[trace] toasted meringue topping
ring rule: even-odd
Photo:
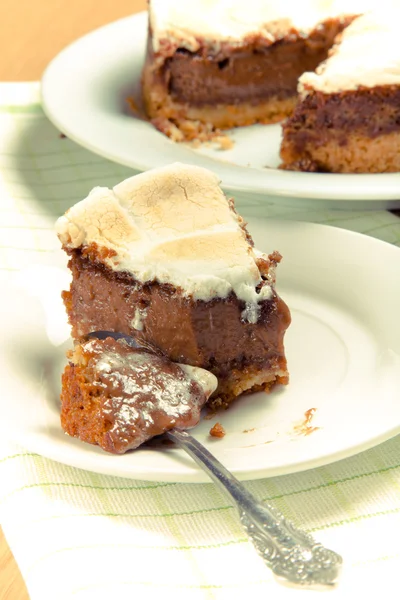
[[[152,32],[153,50],[173,53],[179,46],[195,53],[204,44],[218,51],[220,45],[225,42],[236,47],[245,44],[249,38],[256,36],[270,44],[296,31],[307,34],[328,18],[362,14],[373,7],[375,0],[301,0],[283,0],[279,2],[273,0],[192,0],[185,2],[181,0],[151,0],[149,13]]]
[[[398,41],[398,25],[400,17],[400,9],[387,11],[383,10],[371,12],[355,19],[339,38],[338,42],[332,49],[329,58],[317,68],[316,73],[304,73],[299,80],[299,90],[303,95],[312,90],[320,91],[327,94],[367,87],[369,88],[382,85],[400,85],[400,45]]]
[[[64,248],[96,248],[96,259],[113,270],[128,272],[141,282],[154,281],[171,284],[197,300],[208,300],[218,297],[225,298],[232,292],[247,305],[255,305],[261,300],[268,299],[272,293],[270,284],[264,281],[257,265],[260,255],[250,244],[243,223],[219,186],[219,180],[213,173],[202,168],[177,163],[129,178],[111,189],[95,188],[88,197],[71,208],[57,221],[56,229]],[[257,310],[248,310],[244,315],[252,315],[252,320],[257,319]]]

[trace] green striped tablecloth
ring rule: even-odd
[[[32,600],[75,598],[80,599],[132,598],[217,599],[315,597],[320,593],[291,590],[277,585],[242,531],[234,508],[212,484],[149,483],[103,476],[67,467],[43,458],[2,439],[0,443],[0,522],[26,582]],[[245,485],[260,499],[271,500],[289,518],[343,555],[346,566],[341,586],[331,593],[333,598],[357,598],[368,593],[379,593],[386,598],[398,598],[397,571],[400,567],[398,540],[400,529],[400,438],[395,438],[379,447],[335,464],[298,474],[250,482]],[[58,242],[52,230],[55,219],[96,185],[112,185],[132,173],[130,169],[113,164],[79,147],[59,134],[32,100],[36,85],[0,85],[0,272],[2,284],[17,270],[30,264],[49,262]],[[301,219],[348,228],[400,245],[400,219],[385,211],[363,212],[337,212],[330,210],[287,209],[275,205],[247,203],[238,197],[238,207],[246,215],[261,212],[272,217]]]

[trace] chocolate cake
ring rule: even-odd
[[[275,268],[281,257],[277,251],[268,256],[254,249],[252,240],[241,217],[234,210],[233,201],[226,198],[215,175],[199,167],[176,164],[128,178],[112,189],[95,188],[86,199],[72,207],[57,223],[57,231],[64,249],[70,256],[69,264],[72,274],[71,288],[63,294],[74,339],[78,340],[95,330],[115,331],[128,334],[160,351],[172,361],[210,370],[218,379],[218,387],[208,404],[215,406],[227,405],[241,393],[270,388],[277,383],[287,383],[288,377],[283,339],[290,320],[290,311],[275,291]]]
[[[149,29],[147,53],[142,79],[145,108],[154,125],[176,141],[203,139],[216,130],[257,123],[273,123],[281,120],[291,113],[296,102],[298,77],[306,71],[314,70],[326,57],[336,35],[344,29],[360,11],[360,2],[353,0],[344,3],[337,0],[305,0],[301,2],[261,0],[238,1],[194,0],[183,2],[179,0],[149,0]]]
[[[372,12],[356,19],[339,37],[328,58],[314,73],[305,73],[299,80],[300,99],[293,114],[283,125],[283,139],[281,147],[282,167],[290,170],[344,173],[379,173],[400,171],[400,46],[398,40],[398,26],[400,14],[399,10],[393,11]]]
[[[70,362],[63,373],[61,401],[62,405],[61,422],[65,432],[86,442],[98,445],[106,451],[121,454],[137,447],[147,440],[172,428],[185,429],[195,426],[199,422],[201,409],[217,385],[217,380],[211,373],[198,368],[176,364],[146,349],[132,348],[124,339],[118,340],[109,337],[103,340],[92,339],[76,345],[75,350],[69,354]]]

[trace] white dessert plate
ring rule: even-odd
[[[377,240],[344,230],[318,225],[256,219],[248,223],[257,247],[265,251],[280,250],[284,258],[278,269],[278,290],[292,311],[292,323],[286,334],[286,351],[291,378],[288,386],[277,389],[270,394],[260,393],[245,396],[212,419],[205,419],[191,432],[241,479],[251,479],[305,470],[347,457],[371,447],[400,433],[400,276],[400,249]],[[0,349],[3,388],[0,398],[1,432],[30,450],[65,464],[101,473],[139,479],[184,482],[208,481],[207,477],[181,450],[161,445],[140,448],[121,456],[112,455],[64,434],[59,424],[59,404],[60,376],[66,362],[64,355],[69,332],[59,292],[68,285],[69,278],[61,251],[54,258],[52,266],[31,267],[18,277],[18,281],[1,294],[0,305],[4,318]],[[227,432],[223,439],[211,438],[208,431],[218,420]],[[306,413],[315,408],[313,419],[307,428]]]
[[[302,203],[330,205],[340,208],[394,208],[400,206],[400,174],[352,175],[301,173],[278,170],[281,130],[280,125],[265,126],[259,125],[236,129],[230,133],[235,143],[231,150],[223,151],[204,145],[198,149],[173,142],[155,129],[150,123],[133,115],[128,109],[127,98],[132,97],[140,104],[140,77],[144,59],[147,33],[147,16],[143,13],[112,23],[85,36],[63,50],[46,69],[42,82],[42,98],[44,110],[51,121],[70,138],[92,151],[119,163],[141,170],[157,167],[176,161],[196,164],[210,169],[218,174],[225,189],[233,192],[244,191],[251,194],[268,196],[265,201],[292,204],[302,199]]]

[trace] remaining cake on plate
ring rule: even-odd
[[[217,177],[206,169],[180,164],[175,164],[138,175],[124,181],[112,189],[95,188],[86,199],[73,206],[57,223],[57,231],[64,249],[70,256],[69,265],[73,275],[70,290],[64,293],[64,299],[72,329],[73,338],[78,339],[95,330],[115,331],[128,334],[160,351],[172,361],[207,369],[218,377],[218,386],[210,402],[212,406],[226,405],[241,393],[270,388],[277,383],[287,383],[288,377],[283,339],[290,320],[290,312],[275,290],[275,268],[281,257],[276,251],[268,257],[254,249],[252,240],[243,221],[220,188]]]
[[[123,339],[117,340],[109,337],[105,339],[91,339],[76,345],[75,350],[69,354],[70,363],[63,373],[61,400],[62,405],[61,422],[63,429],[70,435],[92,444],[96,444],[108,452],[120,454],[137,447],[147,440],[172,428],[184,429],[192,427],[199,422],[201,409],[217,386],[217,380],[212,374],[202,369],[185,365],[178,365],[144,348],[133,348]]]
[[[287,169],[305,171],[319,171],[343,173],[376,173],[400,171],[400,44],[398,38],[398,27],[400,11],[383,11],[370,13],[358,18],[342,33],[326,61],[313,73],[306,73],[300,78],[299,89],[301,96],[293,115],[283,125],[283,139],[281,147],[282,166]]]
[[[299,76],[306,71],[315,69],[326,56],[335,38],[365,6],[365,2],[332,0],[287,0],[279,2],[268,0],[193,0],[186,2],[179,0],[149,0],[149,31],[147,53],[142,79],[144,100],[146,111],[156,127],[177,141],[206,138],[212,131],[256,123],[271,123],[279,121],[291,113],[296,101],[296,89]]]

